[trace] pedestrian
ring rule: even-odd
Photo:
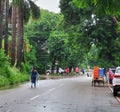
[[[37,68],[33,68],[30,74],[31,76],[30,75],[31,84],[31,88],[33,88],[33,85],[36,89],[36,83],[38,75],[38,73],[36,69]]]
[[[65,70],[65,71],[68,76],[69,72],[69,68],[68,66]]]
[[[112,87],[113,74],[114,75],[113,71],[110,69],[108,73],[109,75],[109,83]]]
[[[85,73],[84,68],[83,67],[81,71],[84,76]]]
[[[87,77],[89,77],[89,74],[87,72]]]
[[[106,69],[105,73],[106,83],[109,83],[109,69]]]
[[[75,69],[76,74],[78,75],[79,72],[79,68],[77,66]]]

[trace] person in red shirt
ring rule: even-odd
[[[75,69],[76,74],[78,75],[79,72],[79,68],[77,66]]]
[[[69,72],[69,68],[68,66],[65,70],[65,71],[68,76]]]
[[[114,74],[112,70],[110,70],[108,71],[109,79],[109,84],[112,84],[113,76]]]

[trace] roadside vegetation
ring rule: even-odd
[[[11,67],[9,62],[9,58],[5,55],[3,50],[0,50],[0,87],[8,86],[11,85],[12,87],[12,85],[21,83],[28,80],[29,78],[29,74],[26,72],[21,72],[15,67]]]

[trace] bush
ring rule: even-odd
[[[0,75],[0,87],[2,87],[8,85],[9,85],[9,80],[5,77]]]
[[[6,73],[7,69],[10,65],[9,61],[7,57],[4,53],[4,50],[0,49],[0,75],[1,75],[5,77],[8,77],[6,76],[7,74]]]
[[[22,63],[21,66],[21,72],[24,73],[29,73],[30,71],[30,67],[29,63]]]
[[[22,63],[21,72],[16,68],[14,66],[13,68],[11,67],[10,66],[9,60],[7,56],[4,54],[4,50],[0,49],[0,87],[4,87],[5,86],[17,84],[25,81],[29,80],[29,75],[28,71],[29,73],[29,68],[28,63]]]
[[[9,79],[10,85],[17,84],[28,80],[29,79],[29,75],[21,73],[17,68],[9,68],[8,71],[9,77],[10,75]]]

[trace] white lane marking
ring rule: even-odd
[[[41,96],[39,95],[37,95],[29,99],[31,100],[31,101],[36,99],[37,98]],[[52,88],[47,91],[51,92],[56,89],[54,88]]]
[[[118,102],[120,102],[120,98],[116,96],[115,98],[116,98]],[[109,86],[110,89],[113,94],[113,89]]]
[[[6,112],[13,112],[11,110],[7,110]]]
[[[65,85],[63,84],[58,85],[61,87]]]
[[[109,85],[109,89],[111,90],[112,93],[113,91],[113,90]]]
[[[50,93],[52,91],[56,89],[54,88],[50,89],[49,90]]]
[[[35,96],[29,99],[32,100],[33,100],[39,97],[41,95],[37,95]]]
[[[120,104],[120,98],[118,97],[116,97],[117,100]]]

